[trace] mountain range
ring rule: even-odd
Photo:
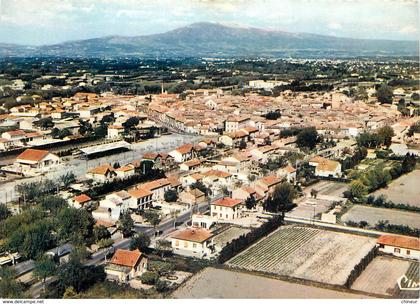
[[[228,26],[220,24],[203,22],[193,24],[163,33],[157,34],[130,37],[124,36],[110,36],[92,39],[65,42],[53,45],[31,46],[8,44],[0,44],[0,56],[49,56],[72,57],[121,57],[126,56],[149,57],[249,57],[343,57],[366,56],[418,56],[419,52],[418,41],[375,40],[347,38],[304,33],[294,33],[254,28]]]

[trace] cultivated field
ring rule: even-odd
[[[195,275],[181,287],[174,291],[171,297],[176,298],[200,299],[207,298],[218,299],[222,298],[235,299],[337,299],[353,299],[370,298],[368,296],[304,285],[263,277],[256,275],[220,269],[211,268],[207,268]]]
[[[420,207],[420,188],[419,184],[420,178],[420,170],[415,170],[402,176],[394,181],[385,189],[381,189],[373,193],[376,197],[381,194],[386,194],[387,198],[395,203],[401,203],[408,204],[414,206]]]
[[[230,260],[226,263],[232,267],[283,275],[325,283],[339,285],[344,285],[349,275],[355,266],[375,246],[375,239],[371,238],[310,228],[294,226],[288,226],[279,229]]]
[[[357,222],[364,221],[368,222],[373,227],[378,221],[383,220],[388,220],[391,224],[402,225],[408,225],[411,227],[420,229],[420,213],[411,212],[392,209],[379,208],[359,205],[355,205],[341,217],[342,222],[352,221]]]
[[[410,261],[384,256],[376,256],[369,264],[356,280],[351,287],[352,289],[378,294],[386,295],[390,296],[394,295],[394,290],[398,279],[409,269]]]

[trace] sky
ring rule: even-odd
[[[75,40],[115,35],[133,36],[160,33],[196,22],[215,22],[233,26],[252,27],[293,32],[301,32],[357,38],[405,40],[418,40],[419,32],[419,8],[417,0],[0,0],[0,42],[35,45],[52,44],[70,40]]]

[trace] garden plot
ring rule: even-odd
[[[420,229],[420,213],[391,209],[372,207],[360,205],[355,205],[340,218],[344,222],[351,221],[355,222],[366,221],[370,226],[374,226],[378,221],[383,220],[388,220],[390,224],[401,225],[407,225],[413,228]]]
[[[395,287],[399,278],[406,273],[410,265],[410,261],[384,256],[376,256],[351,286],[352,289],[372,293],[393,296]]]
[[[325,283],[339,285],[344,285],[349,275],[355,266],[375,246],[375,239],[371,238],[310,228],[294,226],[290,226],[281,228],[227,262],[232,267],[265,272],[294,277]]]

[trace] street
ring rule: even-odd
[[[16,186],[20,184],[32,182],[38,182],[45,179],[56,180],[61,176],[69,172],[73,172],[78,177],[83,176],[89,170],[102,164],[119,162],[121,164],[125,164],[140,159],[145,153],[156,152],[168,152],[179,146],[188,143],[196,143],[202,138],[198,136],[170,134],[143,142],[132,144],[131,150],[126,152],[90,160],[85,160],[78,158],[72,158],[67,162],[41,176],[26,178],[4,183],[0,187],[0,203],[6,203],[18,200],[18,195],[15,190]]]

